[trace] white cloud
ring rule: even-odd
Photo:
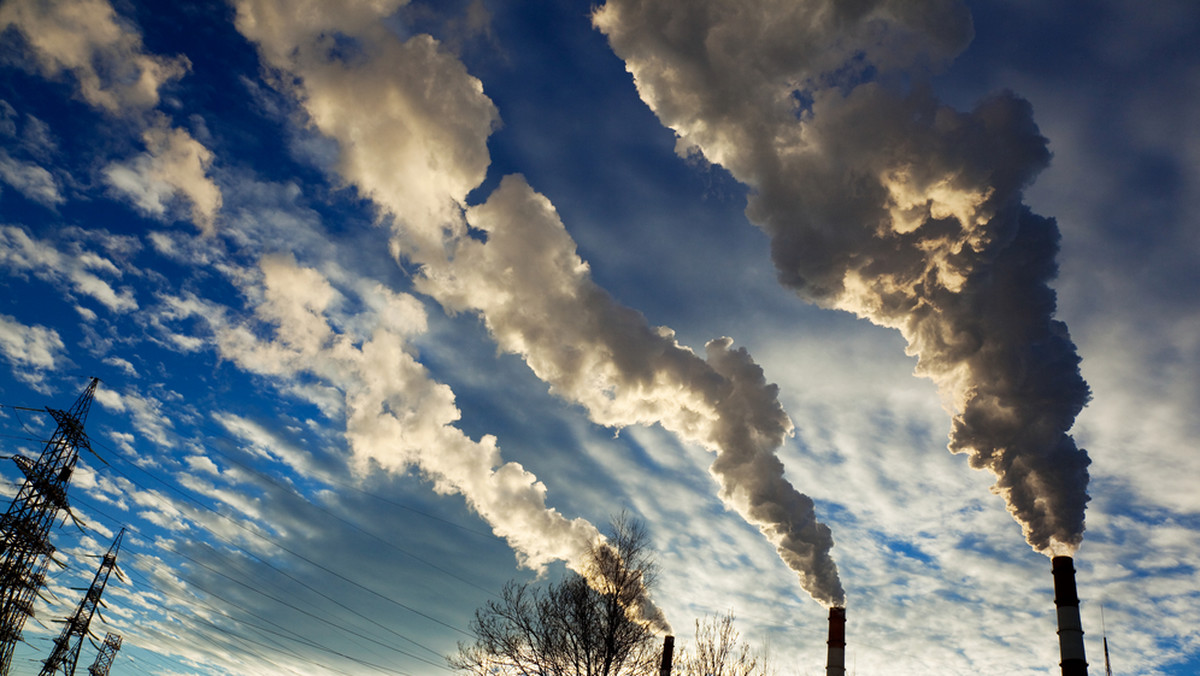
[[[1200,374],[1200,351],[1195,332],[1200,330],[1200,322],[1194,317],[1154,318],[1155,332],[1146,333],[1147,322],[1128,317],[1110,317],[1101,322],[1083,325],[1092,330],[1082,343],[1085,357],[1084,368],[1097,393],[1079,420],[1076,433],[1097,459],[1094,471],[1133,489],[1138,501],[1147,507],[1161,507],[1177,513],[1200,514],[1200,500],[1189,478],[1200,474],[1200,458],[1187,450],[1200,435],[1200,422],[1194,414],[1200,404],[1200,384],[1196,379],[1171,374]]]
[[[127,360],[119,357],[111,356],[103,360],[104,364],[111,366],[120,370],[126,375],[133,378],[138,378],[139,374],[133,364]]]
[[[317,468],[310,452],[286,441],[252,420],[230,413],[214,413],[212,417],[229,432],[248,442],[261,453],[281,461],[305,477],[323,478],[327,476]]]
[[[430,379],[428,372],[415,358],[406,338],[425,325],[423,306],[414,299],[342,273],[346,288],[336,288],[316,269],[301,267],[290,256],[264,256],[259,275],[242,278],[247,296],[254,301],[255,321],[242,321],[196,297],[165,298],[158,320],[164,328],[177,321],[203,319],[221,356],[249,372],[272,376],[281,391],[306,394],[314,390],[295,388],[296,383],[316,377],[324,384],[319,391],[339,396],[347,418],[345,436],[360,474],[378,467],[395,473],[415,465],[439,493],[463,495],[470,507],[490,523],[495,533],[509,542],[522,566],[539,569],[558,559],[579,566],[588,547],[600,536],[596,528],[582,519],[567,519],[544,503],[546,488],[518,463],[502,463],[495,438],[487,436],[475,442],[454,426],[460,415],[449,388]],[[305,472],[310,461],[264,433],[261,428],[239,417],[222,416],[221,423]],[[351,305],[357,313],[351,322],[342,312]],[[338,332],[337,326],[353,327],[354,333]]]
[[[16,109],[7,101],[0,99],[0,134],[11,138],[16,136],[17,132],[17,121],[18,117]]]
[[[18,322],[12,317],[0,314],[0,346],[3,346],[5,356],[12,364],[42,369],[55,369],[57,360],[61,358],[64,344],[56,331],[42,326],[26,326]]]
[[[216,476],[220,476],[220,471],[216,464],[209,458],[204,456],[189,455],[183,459],[191,469],[195,471]]]
[[[115,411],[129,411],[134,426],[144,437],[160,447],[168,448],[172,446],[171,433],[174,423],[164,413],[161,401],[154,397],[144,395],[132,389],[127,389],[124,394],[111,393],[98,389],[96,397],[103,405],[112,406]]]
[[[39,158],[50,157],[57,149],[57,142],[47,123],[28,113],[24,119],[24,123],[21,138],[21,147],[34,157]]]
[[[117,194],[127,197],[140,211],[158,218],[166,218],[168,208],[176,196],[184,196],[191,204],[191,218],[204,234],[213,234],[215,217],[222,204],[222,194],[208,173],[213,160],[213,153],[194,139],[183,129],[167,127],[161,122],[142,133],[146,152],[124,163],[112,163],[103,170],[105,180]]]
[[[98,387],[94,394],[94,400],[106,409],[116,412],[125,412],[127,408],[121,395],[117,392],[108,388],[102,387]]]
[[[184,74],[188,66],[186,58],[170,59],[144,54],[140,34],[127,26],[106,0],[9,0],[0,7],[0,30],[17,29],[32,48],[43,73],[51,78],[68,71],[77,81],[81,95],[88,103],[118,115],[133,113],[157,106],[161,87]]]
[[[116,443],[120,446],[122,450],[131,455],[135,452],[134,445],[136,437],[129,433],[110,430],[107,435]],[[103,401],[101,400],[102,406]]]
[[[119,268],[109,260],[86,250],[71,252],[61,251],[49,242],[32,238],[25,230],[10,226],[0,226],[0,260],[9,273],[31,274],[39,278],[71,289],[76,292],[93,298],[114,312],[127,312],[139,308],[130,288],[115,290],[112,285],[95,274],[93,270],[113,276],[121,276]]]
[[[324,313],[332,308],[337,295],[327,281],[313,270],[300,268],[285,258],[267,258],[262,263],[266,293],[256,312],[276,327],[277,337],[269,343],[258,341],[247,332],[234,329],[217,332],[223,354],[249,368],[263,368],[283,376],[305,371],[324,377],[346,393],[347,435],[361,471],[374,464],[389,470],[400,470],[414,463],[431,479],[439,492],[459,493],[515,548],[523,565],[539,568],[556,559],[578,563],[588,544],[598,536],[595,528],[580,520],[569,521],[544,505],[544,488],[533,476],[514,463],[501,464],[495,439],[488,436],[475,443],[451,425],[460,417],[449,388],[434,382],[405,346],[404,339],[381,326],[361,345],[352,344],[347,336],[334,333]]]
[[[52,78],[70,72],[84,101],[115,116],[130,118],[145,128],[142,135],[147,151],[125,163],[111,163],[104,171],[105,180],[115,192],[129,198],[137,208],[154,217],[165,218],[169,204],[177,194],[191,202],[191,218],[202,232],[210,234],[222,200],[219,190],[208,174],[214,155],[183,129],[171,128],[163,115],[149,112],[159,104],[161,88],[185,75],[190,64],[185,57],[168,58],[145,53],[138,29],[118,14],[107,0],[13,0],[0,7],[0,30],[16,29],[31,49],[43,76]],[[15,162],[5,154],[0,156],[0,176],[32,198],[50,206],[63,201],[53,176],[38,166]],[[27,120],[25,145],[33,152],[43,154],[53,144],[40,120],[32,117]]]
[[[0,148],[0,179],[12,186],[29,199],[50,207],[62,203],[65,199],[60,192],[58,182],[52,174],[44,168],[35,164],[14,159],[5,151]]]
[[[56,330],[42,326],[26,326],[10,316],[0,314],[0,351],[13,368],[13,373],[17,378],[42,391],[46,390],[44,384],[45,372],[55,370],[65,358],[65,345]]]

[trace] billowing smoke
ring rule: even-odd
[[[560,396],[585,406],[596,423],[617,427],[658,423],[685,440],[702,445],[718,455],[711,469],[721,487],[721,497],[764,533],[814,598],[827,605],[844,603],[844,595],[830,551],[833,543],[829,528],[817,521],[812,500],[797,491],[784,477],[784,468],[775,453],[793,427],[777,400],[777,392],[743,348],[734,350],[728,337],[708,342],[705,360],[676,342],[670,329],[650,327],[643,315],[618,304],[594,282],[552,205],[517,176],[508,176],[484,204],[467,210],[468,223],[487,234],[487,243],[469,238],[459,241],[452,261],[444,268],[427,267],[417,287],[438,299],[448,310],[479,312],[501,349],[521,355],[539,377]]]
[[[597,423],[616,426],[660,423],[680,436],[719,453],[713,467],[724,499],[764,532],[815,598],[826,604],[842,603],[843,593],[829,551],[833,543],[828,528],[816,521],[812,501],[795,490],[783,477],[783,468],[774,453],[792,428],[758,366],[726,338],[709,343],[707,361],[676,343],[669,329],[653,329],[640,314],[619,305],[595,284],[551,205],[517,176],[508,177],[486,203],[462,213],[467,193],[482,181],[489,160],[485,142],[496,121],[495,108],[460,62],[425,35],[402,41],[378,22],[402,2],[352,3],[318,2],[306,11],[270,0],[246,0],[238,4],[238,29],[257,43],[267,64],[285,73],[279,80],[293,83],[313,126],[340,144],[338,172],[395,219],[397,253],[421,266],[418,287],[452,311],[478,312],[502,349],[521,355],[558,395],[584,405]],[[486,243],[468,236],[467,224],[488,234]]]
[[[958,0],[896,0],[779,2],[731,0],[609,0],[592,17],[633,76],[641,97],[677,135],[680,154],[700,153],[752,188],[746,214],[769,234],[780,280],[805,298],[900,330],[918,361],[917,373],[935,380],[954,416],[949,447],[997,476],[996,486],[1033,548],[1046,554],[1072,552],[1083,538],[1088,458],[1067,433],[1090,395],[1065,325],[1053,319],[1056,301],[1048,283],[1055,275],[1059,235],[1055,221],[1032,214],[1022,203],[1022,191],[1047,164],[1050,155],[1026,102],[1007,92],[993,95],[965,114],[940,103],[922,82],[922,74],[954,57],[971,39],[970,15]]]
[[[583,518],[569,519],[546,505],[546,487],[518,463],[502,461],[496,438],[489,435],[473,441],[454,425],[460,417],[451,388],[434,381],[413,354],[410,338],[426,330],[424,307],[411,295],[394,293],[380,286],[359,288],[356,293],[365,304],[376,308],[363,336],[344,328],[352,323],[336,309],[343,305],[343,296],[319,270],[302,267],[288,256],[266,256],[258,266],[261,285],[249,290],[258,298],[254,318],[270,330],[228,320],[217,307],[178,305],[178,314],[203,318],[212,328],[220,353],[248,371],[280,377],[314,376],[343,395],[347,420],[346,435],[355,465],[362,470],[373,464],[393,472],[416,466],[438,493],[460,495],[513,549],[521,565],[537,571],[553,561],[563,561],[583,575],[595,548],[610,548],[597,528]],[[642,593],[641,618],[659,628],[668,627],[660,611]]]
[[[472,508],[489,522],[499,536],[509,539],[523,564],[535,569],[555,560],[582,556],[600,536],[597,530],[584,520],[569,521],[544,505],[545,487],[517,463],[502,463],[495,437],[471,440],[453,425],[460,417],[450,388],[433,380],[411,352],[410,338],[425,331],[425,310],[415,298],[378,287],[358,291],[377,308],[378,324],[361,337],[334,327],[341,322],[335,309],[343,304],[342,296],[318,270],[299,266],[291,257],[267,256],[260,262],[262,298],[254,310],[257,319],[272,329],[270,340],[262,339],[253,327],[210,319],[222,354],[249,371],[275,375],[313,374],[344,393],[347,422],[346,434],[356,465],[364,469],[371,463],[393,471],[418,466],[439,492],[464,494]]]
[[[441,52],[428,35],[401,43],[377,22],[402,3],[317,2],[306,8],[268,1],[241,2],[238,7],[238,28],[257,43],[270,66],[301,79],[297,92],[316,126],[343,144],[341,174],[383,203],[404,225],[397,246],[417,260],[439,263],[444,241],[463,232],[458,206],[469,189],[481,181],[488,161],[485,142],[496,112],[479,85],[452,56]],[[346,394],[347,438],[360,467],[372,462],[392,471],[417,466],[440,493],[458,493],[513,548],[520,564],[536,570],[557,559],[586,577],[593,550],[609,547],[596,527],[582,518],[569,520],[545,504],[546,487],[518,463],[502,463],[495,437],[471,440],[453,425],[460,415],[449,387],[433,382],[406,345],[406,332],[425,325],[424,313],[414,312],[415,299],[376,288],[371,294],[384,297],[382,316],[391,319],[360,344],[334,331],[325,314],[336,293],[319,273],[283,259],[267,258],[262,263],[266,299],[257,307],[261,318],[275,327],[276,340],[264,346],[247,329],[218,331],[222,351],[250,370],[283,374],[301,371],[322,377]],[[669,632],[665,616],[642,589],[632,607],[642,621]],[[367,58],[345,61],[330,53],[338,39],[340,46]],[[414,320],[407,327],[397,316]]]

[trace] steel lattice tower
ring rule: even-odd
[[[66,619],[63,631],[54,642],[54,648],[45,662],[39,676],[49,676],[60,673],[70,676],[74,674],[84,636],[88,635],[90,622],[99,605],[110,574],[116,567],[116,559],[125,530],[122,528],[108,551],[103,557],[92,583],[73,615]]]
[[[122,636],[110,632],[106,634],[104,642],[99,648],[99,652],[93,664],[89,667],[88,672],[90,676],[108,676],[111,666],[116,654],[120,650],[122,643]]]
[[[47,544],[45,556],[33,563],[29,575],[16,576],[11,594],[6,594],[5,599],[10,603],[6,607],[18,623],[23,623],[25,618],[34,617],[34,598],[38,596],[45,582],[45,573],[52,558],[54,548]],[[16,642],[22,640],[21,628],[18,624],[12,637],[12,642],[5,645],[5,651],[0,657],[0,674],[8,674],[13,648]]]
[[[6,513],[0,519],[0,675],[8,673],[15,644],[22,639],[22,630],[25,620],[31,615],[33,598],[42,586],[45,570],[55,549],[48,543],[48,531],[60,512],[69,509],[66,491],[81,448],[91,450],[84,426],[98,382],[94,377],[84,391],[69,410],[46,409],[57,422],[57,428],[36,462],[20,456],[13,458],[26,478]]]

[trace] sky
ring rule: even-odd
[[[478,609],[512,580],[545,583],[585,567],[585,553],[615,514],[645,521],[662,575],[636,612],[686,643],[698,618],[732,611],[743,639],[765,651],[778,674],[823,674],[828,605],[847,607],[847,668],[857,674],[1050,674],[1059,662],[1049,555],[1074,554],[1088,662],[1100,673],[1106,635],[1113,673],[1192,674],[1200,670],[1200,416],[1200,134],[1200,7],[1191,2],[872,1],[859,3],[632,0],[537,2],[8,0],[0,8],[0,436],[5,456],[35,457],[55,427],[45,408],[67,409],[94,376],[102,380],[86,423],[90,440],[68,492],[75,518],[51,531],[58,557],[11,673],[34,674],[118,530],[127,532],[93,632],[124,637],[112,674],[441,674]],[[6,496],[17,493],[20,470],[9,460],[0,465]]]

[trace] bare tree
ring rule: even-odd
[[[542,588],[514,582],[506,584],[498,601],[490,601],[477,611],[471,627],[477,639],[472,644],[459,644],[458,652],[447,659],[452,668],[479,676],[641,676],[656,672],[654,629],[639,619],[637,605],[655,582],[656,572],[645,525],[622,514],[612,520],[606,543],[598,543],[591,551],[586,578],[573,573],[560,582]]]
[[[695,647],[683,647],[676,663],[678,676],[768,676],[770,672],[766,659],[748,644],[740,641],[740,635],[734,626],[734,614],[730,612],[720,617],[707,616],[704,620],[696,620]]]

